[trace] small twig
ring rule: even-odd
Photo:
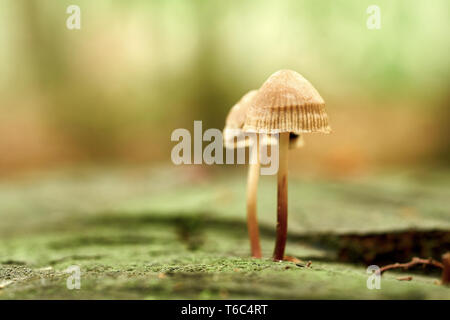
[[[283,258],[284,261],[287,261],[292,262],[296,264],[299,264],[304,262],[297,258],[296,257],[290,256],[285,255]]]
[[[381,268],[379,272],[381,274],[386,271],[391,269],[402,268],[406,270],[415,265],[421,264],[425,266],[425,265],[429,265],[444,269],[444,265],[440,262],[430,258],[428,259],[423,259],[416,257],[414,257],[410,262],[406,263],[398,263],[387,265]]]
[[[398,277],[397,280],[402,281],[410,281],[414,278],[411,276],[407,276],[405,277]]]

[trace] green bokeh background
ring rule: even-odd
[[[326,100],[335,136],[318,140],[326,149],[348,146],[337,151],[339,160],[349,150],[371,165],[404,164],[414,161],[447,163],[449,152],[448,134],[449,104],[449,2],[445,0],[425,1],[361,1],[357,0],[301,1],[295,0],[273,1],[99,1],[3,0],[0,5],[0,107],[5,116],[0,123],[2,153],[7,154],[0,164],[1,171],[90,161],[135,163],[168,161],[171,147],[170,134],[177,127],[192,128],[192,120],[202,120],[204,128],[222,128],[227,111],[248,90],[259,87],[269,75],[279,69],[288,68],[298,71],[311,81]],[[81,7],[81,30],[66,29],[67,6],[75,3]],[[381,12],[381,30],[369,30],[366,25],[368,5],[379,5]],[[333,157],[318,149],[313,139],[311,150],[318,159]],[[358,130],[365,132],[365,139],[357,140]],[[392,145],[386,146],[386,140],[392,140]],[[353,125],[356,131],[348,132]]]

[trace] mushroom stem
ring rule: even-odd
[[[279,138],[279,157],[278,180],[277,205],[277,219],[276,238],[276,242],[273,257],[274,261],[278,261],[283,260],[286,243],[287,235],[287,197],[288,185],[287,181],[288,167],[288,156],[289,136],[289,132],[281,132]]]
[[[259,233],[257,217],[257,188],[259,177],[260,162],[259,159],[259,151],[258,138],[257,135],[252,147],[250,147],[251,152],[249,164],[249,168],[247,186],[247,224],[251,248],[251,253],[252,257],[258,258],[262,257],[260,244],[259,239]]]

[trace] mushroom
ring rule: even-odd
[[[238,136],[236,143],[234,138],[241,133],[245,120],[246,114],[253,98],[256,94],[257,90],[250,91],[241,98],[239,102],[234,105],[227,116],[224,132],[224,143],[226,148],[244,148],[253,144],[256,144],[250,148],[252,153],[250,156],[252,160],[249,164],[247,183],[247,226],[249,235],[252,257],[259,258],[262,256],[261,251],[257,218],[256,206],[257,186],[258,182],[260,165],[258,157],[258,148],[257,137],[254,137],[256,141],[252,141],[246,138],[242,140],[242,136]]]
[[[247,184],[247,226],[249,235],[252,257],[258,258],[262,258],[259,236],[259,232],[257,218],[257,188],[259,177],[259,171],[260,167],[259,154],[258,135],[249,139],[242,139],[243,129],[247,113],[258,90],[251,90],[241,98],[239,102],[232,107],[227,117],[224,132],[224,144],[226,148],[241,148],[250,147],[251,153],[250,157]],[[291,148],[298,148],[304,145],[303,139],[300,135],[294,134],[290,135]],[[266,135],[262,139],[261,143],[269,145],[273,145],[278,142]],[[234,140],[237,135],[238,137],[237,141]]]
[[[249,132],[279,134],[279,160],[278,179],[276,241],[273,258],[276,262],[285,259],[284,255],[287,236],[287,197],[288,185],[287,181],[288,167],[288,156],[289,138],[291,134],[299,135],[305,133],[318,132],[327,133],[331,132],[324,106],[324,101],[317,91],[303,76],[292,70],[280,70],[269,77],[252,100],[252,104],[247,114],[243,130]]]

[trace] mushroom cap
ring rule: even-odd
[[[252,90],[247,93],[233,106],[228,114],[226,119],[225,128],[236,129],[242,129],[244,125],[246,117],[246,114],[251,105],[253,99],[256,95],[258,91],[256,90]]]
[[[280,70],[270,76],[254,96],[250,107],[247,112],[244,125],[243,130],[247,132],[272,133],[289,132],[298,134],[302,133],[317,132],[330,133],[331,129],[328,123],[328,118],[324,108],[325,102],[311,83],[298,73],[291,70]]]
[[[243,148],[248,147],[254,142],[247,137],[244,139],[234,139],[237,135],[239,136],[244,134],[243,128],[245,123],[247,113],[251,106],[252,102],[258,91],[256,90],[251,90],[242,97],[231,109],[227,116],[225,127],[223,131],[223,137],[225,148]],[[289,149],[300,148],[304,146],[304,141],[303,136],[296,134],[291,134],[289,138]],[[273,137],[268,135],[264,135],[262,143],[268,145],[275,145],[279,142]]]
[[[257,90],[252,90],[247,93],[232,107],[227,116],[223,132],[223,136],[224,144],[226,148],[241,148],[249,146],[250,142],[248,138],[244,139],[238,139],[236,143],[234,138],[239,134],[243,134],[242,128],[243,128],[248,110],[250,108],[252,100],[255,96],[257,94]]]

